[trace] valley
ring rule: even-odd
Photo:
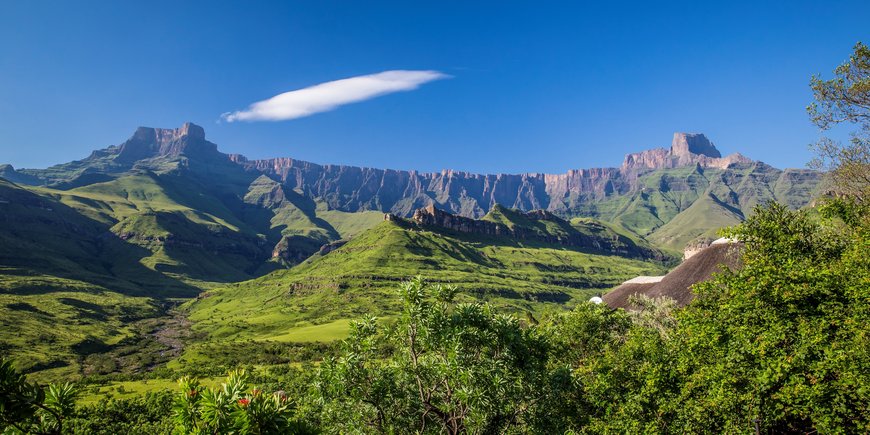
[[[870,46],[866,45],[870,1],[835,2],[243,2],[5,2],[0,19],[0,435],[192,435],[847,434],[870,434]]]
[[[204,358],[228,366],[263,358],[250,343],[277,346],[300,360],[316,361],[323,350],[348,334],[348,321],[374,315],[389,323],[401,307],[393,289],[400,282],[416,275],[464,289],[459,299],[485,301],[503,311],[533,318],[550,316],[639,275],[660,275],[678,263],[683,248],[692,241],[715,238],[717,229],[741,222],[755,205],[773,199],[797,208],[805,206],[819,189],[819,175],[807,170],[779,170],[737,154],[723,158],[704,135],[676,133],[671,147],[627,155],[621,167],[573,170],[565,174],[480,175],[454,171],[424,173],[314,164],[290,159],[257,160],[220,153],[201,127],[189,123],[177,129],[139,128],[128,141],[94,152],[85,159],[43,169],[0,168],[0,239],[0,297],[4,331],[0,345],[33,378],[48,380],[119,373],[144,375],[162,365],[180,371],[201,365]],[[170,344],[160,336],[169,326],[176,329]],[[213,352],[235,346],[239,348],[218,359]]]

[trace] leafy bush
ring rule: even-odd
[[[80,434],[108,435],[145,433],[150,434],[167,434],[173,432],[172,410],[173,394],[167,390],[161,392],[151,393],[128,399],[104,399],[92,405],[81,406],[76,410],[75,417],[69,421],[68,425],[73,433]]]
[[[173,413],[177,432],[187,434],[210,433],[275,434],[292,432],[293,423],[291,419],[293,413],[287,395],[282,391],[268,394],[256,388],[248,389],[248,374],[245,370],[231,371],[224,384],[218,389],[203,389],[196,378],[184,377],[179,380],[180,392],[176,394],[173,406]]]
[[[715,432],[759,429],[780,432],[867,432],[870,428],[870,280],[870,266],[868,228],[858,229],[847,239],[831,237],[829,233],[831,222],[822,225],[810,219],[806,212],[789,210],[781,205],[772,204],[757,208],[755,215],[728,234],[746,243],[742,269],[732,273],[724,273],[712,280],[695,286],[699,299],[677,316],[679,324],[677,337],[672,344],[679,360],[677,369],[682,379],[679,407],[682,426],[690,430]]]
[[[42,388],[36,384],[28,382],[23,375],[16,371],[8,361],[0,360],[0,429],[7,433],[61,434],[64,430],[64,422],[73,413],[78,392],[75,386],[70,383],[58,384],[51,384],[46,388]]]
[[[345,352],[341,357],[327,360],[322,366],[316,397],[322,405],[322,421],[324,430],[337,433],[356,432],[398,433],[413,432],[460,433],[471,432],[496,433],[514,430],[522,425],[539,401],[548,392],[543,388],[546,377],[547,343],[536,327],[525,328],[512,316],[494,313],[489,306],[478,303],[454,304],[453,299],[457,291],[454,287],[428,284],[418,277],[401,285],[400,294],[404,304],[402,318],[394,327],[385,328],[372,319],[354,323],[350,337],[344,342]]]

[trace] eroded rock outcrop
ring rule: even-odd
[[[450,170],[428,173],[413,171],[388,170],[340,165],[321,165],[289,158],[249,160],[239,154],[229,155],[229,159],[248,169],[266,174],[293,189],[327,202],[331,208],[347,211],[378,210],[409,218],[417,209],[433,202],[449,212],[472,218],[482,217],[497,204],[526,211],[540,209],[569,215],[578,205],[632,192],[638,188],[637,180],[639,175],[656,169],[689,166],[725,169],[737,164],[750,164],[754,162],[738,153],[724,157],[703,134],[675,133],[670,150],[662,148],[627,155],[621,168],[596,168],[571,170],[563,174],[528,173],[524,174],[490,174],[486,175]]]
[[[488,221],[473,219],[445,212],[436,208],[430,204],[429,206],[416,210],[410,219],[419,225],[426,226],[433,226],[463,233],[467,233],[490,236],[506,236],[514,238],[525,239],[525,232],[518,233],[502,224]]]
[[[671,147],[671,153],[678,156],[691,155],[702,155],[714,158],[720,158],[721,154],[703,133],[681,133],[679,132],[674,134]]]
[[[206,140],[204,128],[189,122],[176,129],[168,129],[144,127],[139,127],[132,137],[117,147],[116,161],[129,162],[158,157],[176,157],[182,155],[204,156],[213,157],[218,154],[217,145]]]
[[[516,224],[509,225],[484,219],[472,219],[442,211],[431,204],[415,211],[410,220],[419,227],[444,229],[456,232],[491,237],[504,237],[516,240],[583,249],[631,257],[644,258],[664,259],[664,255],[657,250],[639,246],[630,240],[609,231],[602,225],[595,223],[586,223],[589,233],[581,232],[566,221],[545,210],[535,210],[527,212],[516,210],[509,210],[499,206],[494,210],[502,215],[511,215],[507,220],[526,221],[526,225]],[[387,214],[385,220],[398,220],[396,216]],[[551,222],[552,226],[539,225],[543,221]]]
[[[725,169],[735,164],[747,164],[753,161],[738,153],[723,157],[719,151],[703,134],[687,133],[674,133],[671,149],[660,148],[626,155],[622,167],[623,172],[637,171],[647,169],[672,168],[697,165],[703,168],[714,168]]]

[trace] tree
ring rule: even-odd
[[[646,433],[667,432],[673,414],[667,405],[675,398],[678,384],[673,372],[672,353],[668,347],[668,340],[676,325],[671,313],[675,301],[664,298],[648,298],[640,296],[631,298],[637,309],[629,312],[589,303],[580,304],[572,311],[553,318],[546,326],[552,345],[551,372],[547,406],[539,408],[542,412],[537,418],[536,427],[547,433],[563,433],[567,430],[592,433]]]
[[[742,269],[720,273],[709,281],[694,286],[698,299],[677,314],[678,324],[671,344],[681,385],[674,422],[687,432],[771,432],[865,433],[870,430],[870,260],[866,253],[870,245],[867,228],[857,231],[847,238],[830,237],[828,221],[817,222],[804,211],[793,211],[782,205],[773,203],[758,207],[747,221],[725,234],[745,243]]]
[[[335,432],[422,433],[505,433],[522,426],[547,393],[543,387],[547,372],[548,345],[545,338],[535,326],[524,327],[514,316],[494,313],[490,306],[480,303],[455,303],[456,287],[429,284],[419,277],[401,284],[400,293],[404,306],[401,320],[393,327],[383,327],[373,320],[355,323],[351,337],[345,341],[345,355],[324,364],[319,387],[324,403],[324,421]]]
[[[817,168],[829,171],[834,185],[835,193],[846,196],[849,201],[864,203],[870,199],[870,48],[860,42],[855,45],[853,53],[848,61],[835,69],[835,78],[826,81],[817,76],[812,77],[810,84],[815,100],[807,109],[813,123],[824,131],[840,124],[854,125],[858,128],[853,132],[848,144],[843,145],[829,138],[824,137],[815,145],[818,155],[811,165]]]
[[[70,383],[58,384],[51,384],[45,389],[36,384],[28,382],[25,377],[13,368],[11,362],[0,359],[0,428],[6,433],[62,434],[65,420],[72,415],[75,409],[75,402],[78,392],[74,385]]]
[[[121,399],[113,398],[104,398],[92,404],[77,407],[74,418],[67,421],[65,425],[66,431],[76,434],[101,435],[130,434],[134,433],[153,434],[165,434],[172,433],[174,426],[172,416],[172,407],[174,391],[161,391],[149,392],[144,395]]]

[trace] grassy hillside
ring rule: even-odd
[[[177,297],[194,296],[198,289],[144,266],[140,261],[151,253],[145,249],[126,242],[115,235],[108,223],[92,219],[52,197],[38,194],[0,179],[0,264],[8,274],[53,276],[86,282],[122,293],[145,296]]]
[[[534,313],[561,309],[635,275],[663,273],[663,265],[643,258],[661,258],[659,248],[675,254],[692,238],[711,235],[720,227],[740,222],[754,205],[772,198],[799,207],[812,196],[816,180],[804,171],[779,171],[760,163],[720,170],[689,167],[651,171],[640,176],[637,188],[622,194],[612,190],[600,201],[572,191],[573,205],[559,212],[573,220],[565,221],[542,212],[526,213],[495,205],[482,220],[502,225],[498,232],[457,233],[441,228],[422,228],[404,221],[384,222],[382,211],[345,212],[329,208],[330,195],[317,196],[305,185],[281,184],[278,176],[236,164],[201,137],[181,138],[168,149],[140,141],[139,132],[124,145],[94,152],[90,158],[41,170],[17,171],[0,165],[0,174],[44,187],[24,187],[0,179],[0,313],[3,317],[0,350],[13,357],[20,367],[44,377],[145,369],[175,356],[179,349],[157,339],[158,331],[186,328],[166,313],[169,306],[200,296],[187,305],[196,332],[208,338],[187,350],[185,358],[232,360],[239,355],[224,350],[226,343],[271,342],[293,345],[298,353],[347,334],[347,320],[373,314],[388,318],[396,309],[395,284],[417,274],[461,287],[464,298],[483,298],[506,310]],[[394,211],[412,212],[436,199],[425,193],[401,196]],[[480,207],[468,198],[446,196],[436,201],[477,216]],[[502,234],[505,227],[514,236],[498,237],[481,234]],[[360,209],[379,208],[377,200]]]
[[[650,235],[650,239],[664,246],[680,247],[697,238],[704,237],[713,239],[718,238],[717,233],[720,228],[736,225],[742,221],[744,217],[741,211],[720,201],[714,196],[708,194],[694,202],[689,208],[664,225],[658,228]]]
[[[164,348],[155,344],[151,334],[173,298],[188,298],[216,285],[246,280],[280,266],[269,262],[272,246],[285,234],[295,234],[309,241],[313,253],[323,244],[342,237],[350,237],[382,220],[380,212],[354,214],[322,209],[293,197],[281,197],[270,204],[256,204],[263,197],[262,186],[275,187],[262,180],[248,187],[247,202],[221,198],[212,191],[179,174],[139,171],[125,176],[66,190],[20,186],[0,179],[0,309],[3,331],[0,335],[0,349],[15,360],[19,367],[43,378],[53,378],[138,367],[150,360],[146,354]],[[133,363],[125,352],[139,353],[141,361]]]
[[[369,315],[389,316],[397,310],[399,301],[394,290],[399,282],[415,275],[423,275],[433,281],[457,285],[463,292],[463,298],[482,298],[508,311],[537,313],[561,309],[636,275],[661,273],[665,268],[659,264],[615,256],[599,255],[551,246],[528,244],[504,238],[477,237],[447,231],[437,232],[422,230],[404,221],[386,221],[362,233],[340,248],[323,256],[318,255],[289,270],[276,271],[261,278],[211,290],[187,306],[194,330],[207,334],[212,342],[245,341],[249,340],[292,342],[328,341],[343,337],[347,331],[347,321]]]
[[[800,207],[808,203],[818,188],[818,178],[809,171],[795,169],[780,171],[760,162],[731,166],[727,170],[692,166],[679,168],[654,170],[639,177],[640,188],[625,195],[614,195],[602,200],[579,205],[572,213],[597,218],[644,237],[659,247],[674,252],[682,251],[688,242],[700,236],[713,236],[719,228],[736,224],[744,219],[755,205],[771,200],[782,202],[792,207]]]
[[[563,246],[568,246],[594,253],[609,253],[631,258],[656,259],[666,261],[667,254],[651,245],[640,236],[616,225],[608,224],[592,218],[575,218],[570,221],[564,220],[550,213],[542,211],[525,212],[496,205],[481,220],[503,225],[524,240],[534,239]]]
[[[242,198],[231,199],[198,182],[197,178],[173,172],[158,174],[146,170],[115,179],[67,190],[32,188],[34,192],[55,199],[80,214],[110,226],[110,231],[130,243],[149,250],[152,254],[140,260],[146,267],[198,286],[246,280],[273,269],[278,265],[264,266],[272,255],[272,248],[284,237],[294,237],[295,244],[304,248],[303,259],[330,241],[351,236],[379,221],[383,215],[375,212],[349,213],[326,210],[295,192],[284,192],[280,185],[264,176],[254,178]]]
[[[159,315],[160,309],[151,298],[129,296],[86,282],[43,275],[23,275],[17,270],[0,269],[0,328],[4,332],[0,336],[0,350],[5,356],[13,358],[20,369],[33,372],[41,371],[41,378],[59,379],[82,373],[89,355],[105,351],[126,339],[133,339],[138,333],[134,325],[135,321]]]
[[[31,371],[45,370],[47,375],[65,375],[81,372],[87,358],[135,335],[133,322],[158,315],[161,311],[158,299],[195,296],[200,289],[163,274],[140,263],[151,253],[145,249],[125,242],[111,232],[108,223],[92,219],[52,197],[37,194],[0,179],[0,316],[3,332],[0,336],[0,347],[5,355],[12,357],[21,368]]]

